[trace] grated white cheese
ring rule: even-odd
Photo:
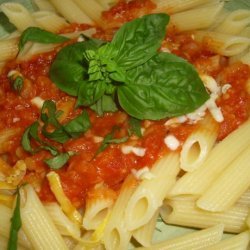
[[[40,109],[41,109],[43,105],[45,100],[44,101],[41,97],[37,96],[38,97],[33,97],[35,98],[31,99],[31,103],[36,106]]]
[[[146,153],[146,149],[145,148],[130,146],[126,145],[123,145],[121,148],[122,153],[125,154],[133,153],[138,156],[143,157],[145,154]]]
[[[223,85],[221,90],[223,95],[224,94],[228,91],[228,88],[229,90],[232,86],[230,84],[227,84]]]
[[[164,142],[167,147],[173,151],[177,149],[180,145],[180,143],[178,139],[173,135],[169,134],[171,135],[167,135],[164,139]]]
[[[168,120],[165,124],[167,126],[186,122],[187,120],[189,124],[193,124],[202,119],[203,119],[206,114],[206,110],[210,110],[209,111],[214,119],[214,120],[218,122],[222,122],[224,119],[223,115],[220,108],[216,105],[216,100],[221,94],[226,92],[231,86],[232,85],[226,84],[222,87],[220,87],[217,83],[214,78],[208,75],[200,75],[201,78],[205,86],[210,92],[210,97],[208,101],[206,102],[196,110],[183,116],[172,118]]]
[[[20,119],[19,117],[15,117],[12,119],[13,123],[15,123],[21,120]]]
[[[224,121],[224,118],[220,108],[216,105],[215,99],[211,98],[206,102],[206,105],[212,116],[215,120],[215,121],[219,122],[219,123]]]
[[[81,35],[80,35],[77,40],[77,42],[81,42],[85,41],[85,38]]]
[[[95,143],[99,143],[103,141],[104,138],[99,136],[94,136],[93,139]]]
[[[10,72],[9,70],[7,77],[8,75],[8,79],[9,78],[13,76],[21,76],[21,73],[19,71],[15,70],[11,70]]]
[[[138,170],[134,169],[131,170],[132,174],[134,175],[136,179],[141,180],[149,180],[155,178],[155,175],[153,174],[152,173],[149,169],[148,167],[144,167],[144,168]]]

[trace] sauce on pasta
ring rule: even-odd
[[[102,117],[97,116],[93,111],[87,110],[93,127],[78,139],[72,139],[62,145],[58,145],[54,142],[62,150],[77,152],[62,169],[57,171],[60,176],[64,192],[77,208],[83,207],[87,195],[96,184],[102,182],[112,189],[118,191],[126,176],[134,169],[149,167],[162,155],[167,154],[169,150],[164,143],[164,139],[167,134],[173,134],[182,144],[190,133],[195,129],[196,125],[186,123],[175,126],[164,126],[166,120],[156,121],[142,121],[143,137],[131,136],[127,143],[134,147],[146,149],[145,155],[139,156],[133,153],[125,154],[121,151],[122,144],[111,144],[102,152],[96,156],[95,155],[104,137],[111,131],[114,126],[120,128],[115,131],[115,138],[120,138],[128,136],[129,118],[127,114],[121,111],[113,113],[107,113]],[[56,55],[58,49],[51,52],[39,55],[28,61],[18,63],[14,61],[8,63],[0,77],[0,129],[9,128],[15,128],[19,131],[1,149],[1,153],[11,166],[19,159],[24,159],[28,170],[22,182],[29,182],[36,187],[40,197],[44,202],[55,200],[45,175],[49,170],[48,166],[42,161],[50,155],[44,151],[31,155],[25,152],[20,145],[20,141],[25,128],[38,119],[40,115],[40,109],[31,103],[32,99],[39,95],[44,100],[52,100],[57,103],[57,107],[65,112],[63,123],[73,118],[80,113],[80,109],[75,108],[76,100],[59,90],[50,80],[48,74],[49,68]],[[250,74],[249,66],[240,63],[229,65],[227,58],[216,55],[209,50],[209,46],[194,41],[191,34],[178,34],[172,29],[168,34],[162,45],[162,49],[168,48],[171,52],[188,60],[195,65],[200,73],[211,75],[221,83],[230,85],[230,89],[216,102],[223,112],[224,120],[219,127],[218,141],[224,138],[235,129],[249,117],[249,95],[246,91],[246,83]],[[110,40],[117,27],[123,23],[148,12],[155,6],[151,1],[132,1],[128,4],[122,3],[104,13],[104,19],[108,23],[110,28],[106,30],[99,30],[95,36],[98,38]],[[20,94],[16,93],[12,88],[8,75],[9,71],[15,69],[24,77],[24,86]],[[79,26],[73,24],[65,29],[64,32],[86,29],[87,26]]]

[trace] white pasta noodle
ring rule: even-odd
[[[202,194],[201,198],[199,198],[197,202],[197,206],[203,209],[211,211],[225,211],[231,207],[250,186],[250,173],[248,165],[249,161],[250,149],[250,144],[249,147],[242,152],[215,180],[215,181],[211,183],[210,187]]]
[[[164,198],[168,192],[173,186],[176,181],[177,175],[180,169],[179,166],[179,154],[174,152],[158,160],[151,169],[151,173],[156,177],[152,178],[143,180],[130,198],[128,202],[127,206],[125,210],[125,219],[129,230],[134,230],[146,224],[151,219],[155,212],[162,204]]]
[[[18,3],[5,3],[1,5],[0,6],[0,10],[2,10],[12,24],[20,31],[22,31],[29,27],[34,26],[38,26],[31,14],[24,6]]]

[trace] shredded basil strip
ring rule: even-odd
[[[88,114],[85,110],[78,116],[64,125],[60,124],[57,118],[60,116],[61,112],[56,110],[56,106],[54,102],[50,100],[46,100],[43,105],[41,112],[41,120],[44,122],[44,126],[42,128],[42,134],[46,137],[50,139],[60,143],[64,143],[71,138],[75,138],[79,137],[82,133],[86,132],[91,126],[90,120]],[[47,128],[51,124],[54,128],[53,132],[48,132]]]
[[[138,119],[131,117],[130,116],[129,123],[129,132],[130,134],[134,134],[139,137],[142,137],[141,128],[141,121]]]
[[[65,152],[67,153],[63,153],[59,154],[56,156],[52,158],[44,160],[45,162],[51,169],[56,170],[57,170],[64,166],[68,161],[73,154],[74,156],[74,153],[72,152]]]
[[[48,44],[51,43],[61,43],[69,40],[69,38],[59,35],[46,31],[37,27],[29,27],[23,32],[20,38],[19,45],[19,51],[21,51],[26,43],[29,41],[35,42]]]
[[[120,138],[114,138],[114,134],[117,129],[119,129],[119,128],[115,126],[116,127],[113,127],[112,131],[105,136],[100,146],[96,152],[94,157],[101,153],[102,152],[111,144],[119,144],[127,141],[128,140],[128,136],[127,136]]]
[[[11,79],[11,82],[13,90],[18,92],[19,93],[20,93],[23,87],[24,82],[23,77],[19,76],[18,75],[15,79]]]
[[[7,249],[10,250],[16,250],[18,246],[18,233],[22,225],[21,217],[20,212],[20,196],[19,189],[17,189],[16,194],[16,203],[15,207],[11,220],[11,225],[10,229],[8,245]]]

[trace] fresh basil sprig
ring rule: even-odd
[[[209,97],[207,92],[194,67],[185,60],[169,53],[158,52],[162,41],[166,34],[166,26],[169,20],[169,16],[165,14],[150,14],[134,20],[125,24],[119,29],[110,43],[104,43],[100,41],[90,40],[67,46],[61,50],[53,63],[49,73],[52,80],[61,90],[71,95],[78,96],[78,106],[87,106],[91,108],[101,115],[105,112],[112,112],[121,107],[131,116],[138,119],[144,119],[157,120],[169,117],[186,114],[193,111],[204,103]]]
[[[8,245],[7,249],[10,250],[16,250],[18,246],[18,233],[22,225],[20,210],[20,195],[19,190],[17,187],[16,196],[16,203],[13,214],[11,220],[11,224],[9,236]]]
[[[43,30],[37,27],[29,27],[23,32],[20,38],[19,45],[19,51],[21,51],[26,43],[29,41],[47,44],[52,43],[61,43],[69,40],[69,38],[59,35]]]

